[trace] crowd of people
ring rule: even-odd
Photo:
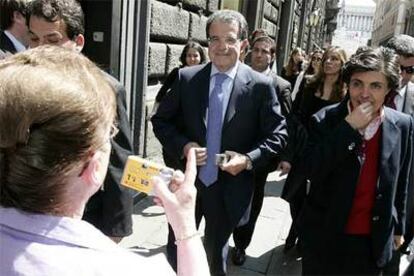
[[[243,266],[263,202],[266,180],[269,173],[278,169],[287,176],[281,197],[289,203],[292,222],[284,247],[284,253],[296,247],[302,257],[302,275],[412,275],[413,271],[399,271],[400,254],[409,254],[414,230],[414,37],[399,34],[382,47],[361,47],[348,58],[343,48],[335,46],[307,53],[299,48],[294,48],[280,75],[276,73],[276,48],[273,39],[262,29],[255,30],[249,38],[247,20],[237,11],[219,10],[210,15],[206,24],[208,56],[200,42],[188,41],[180,56],[181,65],[171,71],[156,97],[154,108],[149,117],[155,134],[162,146],[164,163],[175,170],[171,183],[154,177],[155,203],[164,207],[169,226],[166,261],[162,256],[142,257],[118,246],[122,238],[132,233],[132,193],[119,183],[127,157],[133,154],[124,88],[117,80],[101,70],[80,52],[85,44],[83,11],[77,0],[0,0],[2,14],[0,29],[0,275],[132,275],[149,273],[159,275],[226,275],[228,254],[234,265]],[[206,223],[202,242],[198,228],[203,218]],[[235,246],[231,251],[228,244],[232,234]]]

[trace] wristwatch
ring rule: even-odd
[[[246,156],[245,154],[247,163],[246,170],[252,170],[253,167],[252,162],[249,156],[247,154]]]

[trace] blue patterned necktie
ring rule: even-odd
[[[208,114],[207,131],[207,161],[205,165],[200,168],[199,179],[203,182],[205,186],[209,186],[217,181],[218,173],[218,167],[215,163],[215,155],[220,153],[221,145],[222,122],[223,106],[223,99],[224,97],[222,89],[222,85],[227,77],[227,75],[220,73],[214,75],[215,79],[215,84],[213,89],[209,98]]]

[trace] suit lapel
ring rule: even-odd
[[[409,82],[406,87],[406,90],[404,104],[403,111],[404,113],[414,115],[414,83]]]
[[[5,31],[1,31],[0,34],[0,48],[5,52],[9,52],[13,54],[17,53],[16,52],[16,50],[12,42],[9,38],[4,32]]]
[[[400,137],[400,129],[397,127],[396,122],[397,119],[388,108],[384,108],[385,116],[384,121],[382,124],[382,131],[381,154],[381,172],[387,171],[386,167],[390,165],[388,161],[395,147],[399,140],[394,137]]]
[[[200,112],[199,114],[201,122],[204,128],[204,133],[206,132],[207,122],[206,115],[209,99],[210,76],[211,72],[211,63],[210,63],[204,67],[200,73],[199,77],[194,88],[194,92],[199,94],[198,101],[198,103],[200,108]]]
[[[223,124],[223,131],[227,128],[229,124],[235,115],[237,111],[236,106],[239,106],[238,101],[241,95],[246,91],[247,91],[247,85],[248,79],[245,68],[243,68],[243,64],[240,64],[234,81],[233,87],[227,107]]]

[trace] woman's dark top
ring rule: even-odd
[[[157,94],[155,99],[157,103],[158,102],[162,102],[161,101],[170,89],[171,89],[172,85],[177,78],[178,78],[178,72],[180,68],[181,67],[177,67],[173,69],[167,77],[165,81],[160,89]]]
[[[324,107],[335,103],[334,101],[322,99],[315,95],[318,85],[303,85],[299,91],[295,99],[294,108],[292,116],[288,117],[288,131],[289,137],[287,146],[281,155],[281,160],[289,161],[292,165],[292,167],[284,186],[281,197],[289,202],[297,200],[303,200],[305,196],[304,181],[305,181],[304,177],[305,173],[303,164],[301,160],[307,142],[309,122],[313,114],[314,114]]]
[[[293,75],[288,76],[286,75],[287,71],[286,71],[285,67],[283,67],[281,73],[281,77],[285,79],[290,82],[292,89],[294,88],[297,78],[300,72],[299,70],[298,72],[291,74]]]
[[[312,116],[314,114],[324,107],[335,103],[336,102],[330,100],[326,100],[316,96],[314,91],[306,91],[311,93],[305,93],[302,103],[302,106],[300,112],[300,119],[304,126],[308,128],[310,119]]]

